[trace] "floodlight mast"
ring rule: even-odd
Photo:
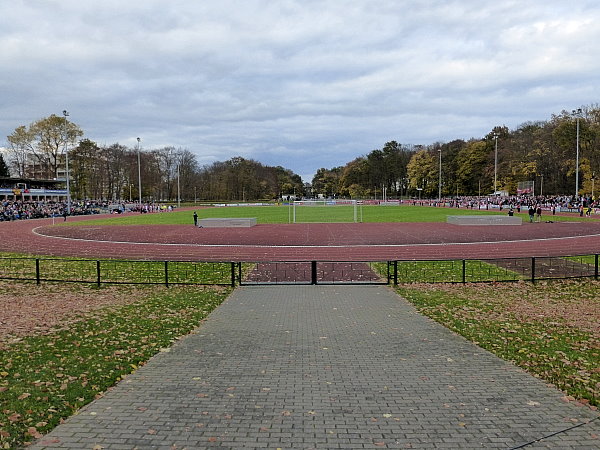
[[[68,140],[68,125],[67,118],[69,114],[67,110],[63,110],[65,132],[64,141],[65,163],[66,178],[67,200],[67,215],[71,215],[71,205],[70,186],[70,182],[69,163],[67,142]]]
[[[442,178],[442,153],[441,149],[438,149],[439,155],[439,171],[438,190],[438,202],[441,202],[441,198]]]
[[[137,147],[138,169],[138,187],[139,201],[140,213],[142,213],[143,212],[142,207],[142,201],[141,180],[141,174],[140,153],[140,141],[141,141],[140,137],[137,137]]]
[[[572,110],[572,114],[576,119],[576,155],[575,178],[575,199],[577,199],[579,195],[579,141],[580,125],[579,121],[581,117],[582,113],[582,109],[578,108],[577,110]]]
[[[499,134],[495,132],[494,132],[492,136],[492,137],[495,141],[494,166],[494,197],[497,193],[497,171],[498,151],[498,142]]]

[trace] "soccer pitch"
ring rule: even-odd
[[[371,223],[382,222],[436,222],[445,223],[448,215],[467,215],[504,214],[499,211],[469,210],[439,207],[417,206],[398,206],[358,205],[358,221]],[[256,206],[204,207],[196,209],[199,219],[208,218],[239,218],[256,217],[259,224],[286,224],[292,221],[292,207],[285,205],[277,206]],[[143,214],[130,214],[95,220],[93,224],[104,225],[142,225],[159,224],[172,225],[193,223],[193,209],[183,211]],[[311,206],[302,208],[301,215],[296,209],[297,221],[305,223],[353,223],[354,206]],[[67,221],[66,225],[88,224],[88,221],[71,223]],[[525,218],[526,214],[520,214]]]

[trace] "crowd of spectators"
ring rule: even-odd
[[[66,202],[50,201],[15,201],[5,200],[0,202],[0,221],[10,221],[40,218],[59,217],[67,217],[68,208]],[[70,215],[86,215],[104,213],[121,213],[127,211],[147,213],[172,211],[174,206],[152,203],[143,203],[141,206],[137,203],[118,203],[103,201],[90,201],[80,202],[76,201],[71,203],[71,208]]]
[[[66,202],[47,201],[13,201],[5,200],[0,203],[0,221],[8,221],[29,219],[55,217],[64,216],[67,211],[67,206]],[[96,202],[72,202],[71,207],[71,215],[79,215],[96,214],[102,211],[103,204]]]
[[[509,210],[513,209],[518,211],[527,210],[531,207],[537,208],[539,207],[545,210],[554,212],[559,211],[581,212],[600,207],[599,200],[591,197],[552,196],[512,195],[514,196],[465,196],[453,198],[442,198],[441,203],[437,200],[430,200],[420,201],[412,200],[411,203],[418,204],[428,204],[432,206],[445,206],[461,208],[484,210],[496,209],[503,210]]]

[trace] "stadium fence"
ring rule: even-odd
[[[425,283],[461,283],[535,281],[553,279],[586,278],[599,279],[599,254],[587,255],[515,258],[438,260],[348,261],[311,261],[229,262],[111,260],[11,257],[0,258],[0,279],[33,282],[60,282],[94,284],[98,286],[105,284],[184,285],[213,285],[230,286],[256,284],[382,284]]]

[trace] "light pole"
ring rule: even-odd
[[[439,157],[439,171],[438,190],[438,202],[441,202],[441,196],[442,176],[442,156],[441,149],[438,149]]]
[[[498,140],[499,134],[495,132],[494,132],[492,136],[495,141],[495,146],[494,167],[494,196],[497,195],[497,164],[498,144]]]
[[[65,129],[64,145],[65,159],[66,181],[67,197],[67,214],[70,215],[71,213],[71,205],[70,186],[70,182],[69,163],[67,143],[68,139],[68,133],[67,118],[70,114],[65,110],[63,110],[64,121]]]
[[[543,195],[543,184],[544,176],[542,175],[540,175],[540,197],[544,196]]]
[[[579,108],[577,110],[573,110],[572,113],[573,116],[576,117],[576,160],[575,175],[576,179],[575,184],[575,198],[578,199],[579,181],[579,129],[580,131],[579,120],[583,109]]]
[[[139,201],[140,213],[142,213],[142,200],[141,181],[141,173],[140,154],[141,150],[140,149],[140,143],[141,139],[137,136],[137,146],[138,168],[138,187]]]
[[[180,162],[178,162],[177,169],[177,192],[178,204],[178,208],[180,208],[180,198],[181,200],[180,193]]]

